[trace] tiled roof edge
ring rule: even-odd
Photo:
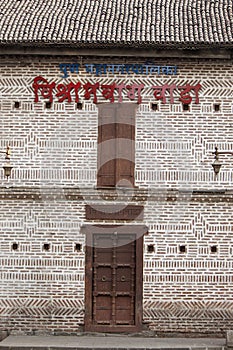
[[[233,42],[215,42],[211,43],[203,42],[131,42],[133,41],[125,42],[115,42],[111,41],[105,42],[91,42],[83,41],[79,42],[67,41],[20,41],[0,41],[0,47],[15,47],[19,48],[32,47],[41,47],[45,48],[47,47],[51,48],[52,47],[56,48],[60,47],[75,48],[99,49],[104,48],[112,48],[116,49],[119,48],[130,49],[141,48],[171,49],[175,49],[179,48],[184,49],[192,49],[217,48],[224,48],[233,49]]]

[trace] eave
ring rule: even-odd
[[[119,44],[109,43],[78,43],[56,42],[52,43],[40,42],[16,42],[14,43],[0,42],[0,55],[19,55],[54,56],[99,56],[122,57],[167,58],[208,58],[229,59],[233,59],[233,43],[223,44],[198,44],[186,43],[174,44],[154,43],[137,45],[134,43],[123,43]]]

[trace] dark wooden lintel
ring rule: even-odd
[[[122,205],[117,204],[101,205],[97,204],[99,205],[93,203],[92,205],[87,205],[85,206],[86,214],[86,219],[89,220],[124,220],[128,221],[135,220],[143,220],[143,215],[144,207],[139,205],[128,205],[120,204]]]

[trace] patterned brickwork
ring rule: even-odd
[[[35,103],[32,85],[34,77],[41,75],[50,81],[64,82],[58,67],[59,63],[68,62],[62,58],[2,58],[0,62],[0,150],[10,143],[12,150],[13,175],[7,183],[0,172],[1,191],[0,210],[0,326],[14,333],[35,333],[40,331],[53,333],[81,331],[84,322],[85,237],[80,228],[89,223],[85,218],[85,205],[122,204],[144,205],[144,218],[135,218],[133,224],[146,224],[149,233],[144,237],[144,279],[143,320],[150,328],[159,331],[175,331],[222,332],[232,327],[233,306],[232,291],[233,283],[232,200],[223,196],[225,189],[232,195],[232,165],[227,155],[222,157],[224,165],[217,180],[214,176],[211,166],[215,144],[222,150],[233,152],[232,119],[233,112],[232,65],[228,61],[208,60],[158,61],[158,64],[178,64],[178,75],[171,77],[162,76],[112,75],[96,77],[85,73],[82,67],[79,75],[73,74],[66,80],[107,84],[115,81],[120,82],[146,84],[142,94],[142,104],[138,106],[136,117],[136,186],[146,190],[139,195],[112,196],[108,193],[101,197],[96,191],[98,106],[80,96],[84,107],[80,111],[74,102],[53,103],[51,109],[45,108],[45,99]],[[176,94],[175,104],[156,102],[151,85],[175,84],[180,85],[201,83],[200,104],[191,104],[189,111],[185,111]],[[218,196],[192,197],[194,191],[220,191]],[[111,220],[108,224],[130,224],[125,221]],[[151,110],[151,103],[158,103],[158,111]],[[104,224],[103,220],[91,220],[92,224]],[[220,104],[220,111],[214,111],[214,103]],[[20,102],[19,108],[15,108],[15,102]],[[154,247],[152,251],[147,250],[149,245]],[[99,102],[106,102],[100,95]],[[82,64],[92,62],[83,59]],[[116,59],[114,63],[123,63]],[[63,187],[69,187],[68,193]],[[123,100],[128,102],[124,94]]]
[[[177,327],[185,331],[192,329],[215,331],[230,328],[233,314],[233,301],[231,292],[233,279],[232,272],[233,263],[232,254],[232,237],[233,221],[229,216],[227,220],[224,213],[231,212],[232,205],[228,203],[208,203],[204,204],[196,203],[195,207],[190,203],[181,201],[170,205],[159,203],[147,207],[147,219],[150,234],[145,237],[144,293],[144,321],[153,323],[152,328],[158,330],[166,329],[170,331],[176,331]],[[155,244],[155,253],[146,252],[148,244]],[[185,246],[185,252],[180,252],[180,246]]]
[[[155,77],[151,76],[123,75],[119,76],[113,75],[96,77],[90,74],[84,74],[84,69],[80,68],[80,74],[71,74],[67,81],[76,81],[109,84],[114,81],[123,81],[127,84],[138,83],[143,83],[145,87],[142,92],[142,103],[138,108],[136,119],[137,132],[136,147],[136,184],[140,186],[180,187],[213,188],[232,184],[232,171],[227,161],[217,183],[210,169],[213,157],[211,153],[216,145],[222,150],[233,151],[232,135],[229,131],[232,125],[230,116],[232,115],[232,65],[227,61],[209,61],[192,63],[171,61],[178,65],[178,75],[171,78],[164,76]],[[4,148],[9,141],[14,150],[13,159],[16,166],[14,170],[14,183],[32,186],[42,186],[52,183],[58,185],[67,184],[95,186],[96,182],[96,166],[97,120],[98,108],[90,101],[85,101],[82,96],[83,110],[77,110],[75,103],[62,103],[54,102],[51,109],[46,109],[43,98],[37,103],[33,102],[34,98],[32,87],[33,78],[39,74],[51,81],[64,82],[58,67],[61,60],[52,61],[48,66],[46,62],[25,61],[12,61],[10,67],[5,66],[2,58],[0,85],[1,107],[1,118],[5,128],[1,130],[0,148]],[[200,104],[196,105],[192,103],[189,111],[183,111],[177,95],[174,104],[167,103],[163,104],[158,100],[158,111],[151,111],[151,103],[155,101],[151,86],[174,83],[178,86],[187,82],[194,83],[200,82],[202,86],[200,93]],[[214,103],[220,104],[220,112],[214,112]],[[14,108],[14,101],[20,101],[20,109]],[[102,96],[98,96],[99,102],[106,102]],[[38,128],[38,115],[40,115],[40,128]],[[6,134],[5,129],[11,130]],[[53,166],[56,159],[56,167]],[[127,101],[124,95],[123,100]]]
[[[44,200],[34,205],[27,201],[18,202],[14,201],[1,205],[1,212],[0,229],[3,234],[1,241],[1,271],[0,304],[1,326],[6,328],[32,332],[37,330],[55,332],[57,328],[60,332],[68,331],[65,319],[69,318],[69,325],[74,331],[78,331],[82,323],[84,310],[84,249],[85,243],[83,235],[80,235],[80,226],[83,220],[84,209],[76,204],[71,207],[68,203]],[[81,251],[76,251],[74,247],[77,243],[81,244]],[[49,250],[44,250],[44,244],[49,244]],[[18,248],[14,251],[13,244],[18,243]]]

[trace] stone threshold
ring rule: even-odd
[[[9,336],[0,343],[0,350],[78,350],[153,350],[170,350],[174,349],[179,350],[226,350],[226,340],[223,338],[175,338],[140,337],[117,334],[119,335],[95,336],[91,335],[73,336]]]

